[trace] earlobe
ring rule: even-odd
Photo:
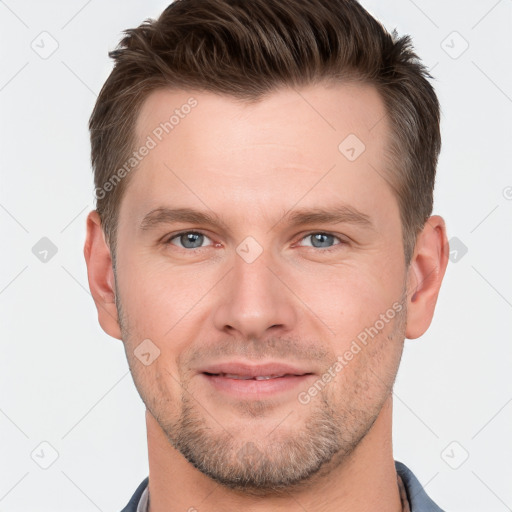
[[[449,249],[447,240],[445,223],[442,217],[436,215],[429,218],[425,224],[424,228],[418,236],[413,256],[408,271],[407,319],[406,338],[413,339],[420,337],[430,326],[433,316],[437,299],[448,261]]]
[[[84,256],[86,261],[89,285],[91,293],[98,311],[98,319],[101,326],[104,331],[111,336],[118,339],[122,339],[118,320],[118,316],[115,301],[115,286],[111,255],[110,250],[104,236],[98,211],[94,210],[89,213],[87,220],[87,233],[84,248]]]

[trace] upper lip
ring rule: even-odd
[[[223,363],[213,364],[201,369],[201,373],[222,374],[230,374],[247,377],[251,377],[275,375],[299,375],[310,374],[311,372],[304,368],[300,368],[286,363],[276,362],[269,362],[265,364],[260,364],[256,365],[242,362],[225,362]]]

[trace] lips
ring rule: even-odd
[[[306,388],[309,381],[315,378],[315,374],[306,367],[293,366],[287,363],[275,361],[264,364],[251,364],[246,361],[232,361],[210,365],[200,370],[199,374],[205,381],[212,388],[222,396],[237,400],[263,400],[270,397],[276,401],[281,397],[285,400],[292,399],[292,393],[296,393],[298,388]]]
[[[204,372],[205,374],[210,375],[215,375],[221,377],[233,379],[244,380],[266,380],[285,377],[290,376],[297,376],[292,374],[271,375],[267,376],[263,375],[259,375],[252,377],[245,375],[240,375],[224,373],[215,374],[211,374],[208,372]]]
[[[308,369],[292,366],[285,363],[273,362],[257,365],[252,365],[241,362],[229,362],[211,365],[201,370],[204,374],[239,380],[267,380],[286,377],[291,377],[307,375],[312,373]]]

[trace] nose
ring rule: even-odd
[[[220,301],[214,315],[214,323],[216,328],[230,334],[237,334],[245,339],[260,339],[272,330],[285,332],[291,330],[297,319],[297,313],[293,301],[293,295],[279,277],[274,264],[264,251],[255,261],[248,263],[239,255],[235,255],[234,267],[223,281]]]

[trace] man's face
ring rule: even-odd
[[[135,383],[149,411],[171,443],[199,470],[228,487],[261,490],[303,482],[323,467],[346,459],[373,425],[390,393],[402,353],[405,328],[404,288],[406,277],[398,203],[387,181],[386,145],[390,134],[382,102],[373,87],[353,84],[327,88],[320,85],[298,91],[283,89],[252,105],[209,93],[158,90],[143,105],[136,129],[140,145],[147,143],[149,135],[155,143],[134,171],[119,210],[116,286],[123,340]],[[156,209],[185,209],[207,214],[217,223],[184,215],[156,215]],[[157,128],[177,110],[181,108],[178,122],[168,134]],[[247,379],[252,370],[263,375],[293,374],[268,380]],[[266,363],[290,366],[257,369]],[[332,213],[331,218],[315,214]]]

